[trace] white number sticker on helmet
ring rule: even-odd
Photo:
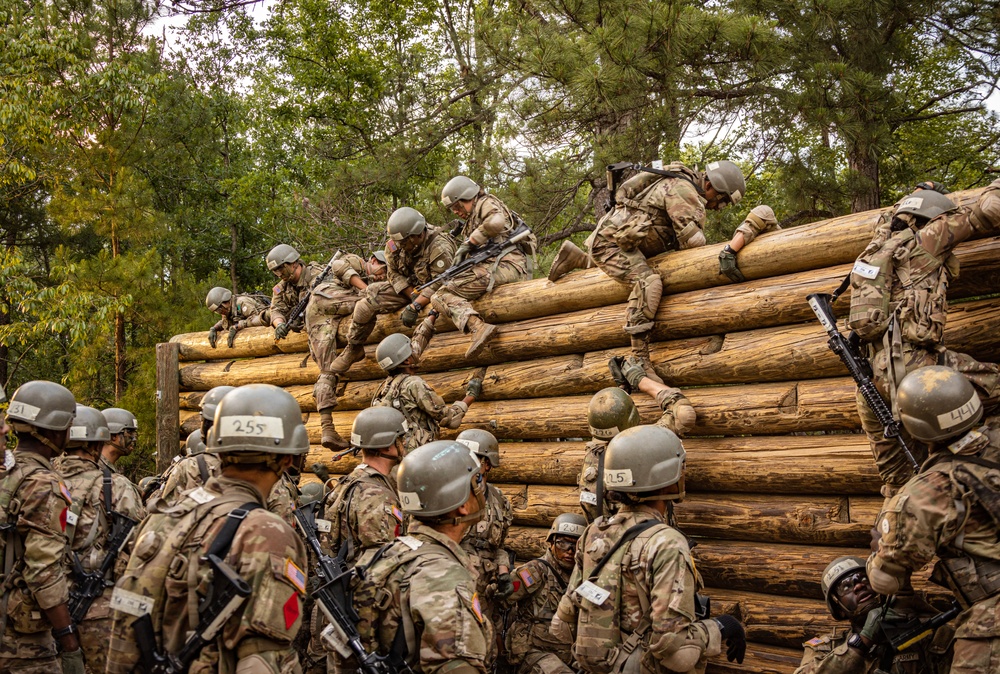
[[[972,418],[978,413],[981,406],[980,400],[977,394],[973,392],[973,396],[964,404],[958,408],[947,413],[936,416],[939,425],[942,430],[947,430],[962,423],[968,419]]]
[[[356,446],[360,446],[362,441],[361,435],[357,433],[351,432],[351,444]]]
[[[404,510],[411,511],[419,511],[423,509],[421,503],[419,495],[414,492],[406,492],[400,491],[399,494],[401,505]]]
[[[903,200],[899,205],[897,210],[905,208],[918,210],[922,207],[923,197],[910,197]]]
[[[70,430],[70,439],[86,440],[87,436],[87,430],[85,426],[72,426]]]
[[[590,430],[591,430],[592,437],[603,439],[610,439],[616,436],[619,432],[618,426],[616,426],[605,429],[601,429],[591,426]]]
[[[42,410],[35,406],[22,402],[16,401],[12,401],[9,406],[8,411],[8,416],[28,421],[34,421]]]
[[[605,470],[604,479],[605,484],[610,490],[617,486],[630,486],[634,484],[632,472],[630,469],[611,469]]]
[[[284,439],[283,420],[278,417],[243,415],[221,417],[219,424],[218,437],[246,437],[261,438]]]
[[[462,444],[466,446],[475,454],[479,450],[480,444],[479,442],[468,439],[462,438],[458,438],[457,441]]]

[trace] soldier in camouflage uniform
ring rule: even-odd
[[[589,258],[609,276],[620,283],[631,286],[624,329],[631,337],[634,355],[642,360],[650,377],[659,381],[649,358],[649,339],[663,291],[662,279],[646,260],[665,251],[703,246],[706,241],[703,231],[707,210],[717,210],[740,202],[747,188],[741,169],[729,161],[711,162],[704,173],[687,167],[680,163],[672,163],[664,168],[674,176],[668,177],[643,171],[621,184],[616,191],[616,206],[601,219],[589,241]],[[566,240],[554,260],[549,277],[553,281],[571,269],[582,266],[588,255]]]
[[[130,411],[120,408],[108,408],[102,411],[108,425],[111,437],[101,450],[101,464],[111,470],[112,474],[119,476],[115,480],[128,480],[119,473],[115,465],[121,457],[130,455],[136,449],[138,437],[138,423],[136,418]]]
[[[430,304],[431,297],[441,284],[434,284],[417,292],[416,287],[428,282],[451,266],[455,248],[454,241],[446,233],[428,225],[423,215],[413,208],[402,207],[392,213],[387,224],[388,241],[386,247],[387,281],[370,284],[355,306],[348,335],[348,346],[335,360],[332,369],[339,374],[346,372],[352,364],[364,358],[364,344],[374,328],[378,315],[402,309],[401,320],[406,327],[414,327],[423,308]],[[414,349],[418,357],[433,333],[433,325],[436,314],[432,312],[414,335]]]
[[[306,589],[306,553],[302,541],[293,528],[263,507],[265,498],[295,457],[308,451],[309,443],[297,401],[286,391],[270,385],[254,384],[232,391],[219,404],[208,450],[221,456],[222,474],[188,493],[175,505],[151,513],[140,527],[128,566],[112,593],[113,630],[108,657],[108,674],[125,674],[134,670],[141,656],[131,624],[148,613],[160,648],[176,655],[198,624],[198,606],[216,573],[208,560],[209,554],[217,557],[249,586],[251,593],[224,622],[214,641],[201,650],[190,671],[201,673],[289,674],[300,671],[298,657],[290,645],[302,622],[302,604]]]
[[[553,639],[549,632],[549,625],[569,581],[574,565],[577,541],[586,527],[586,519],[577,514],[565,513],[556,517],[547,536],[548,549],[543,556],[519,566],[514,573],[514,591],[506,601],[515,606],[515,616],[506,636],[507,661],[517,666],[516,674],[572,674],[572,649]]]
[[[614,508],[602,497],[598,478],[602,476],[603,455],[609,441],[620,432],[640,423],[639,413],[633,401],[626,391],[618,387],[611,387],[601,390],[591,399],[588,411],[588,422],[593,438],[587,445],[579,479],[581,507],[589,523],[604,514],[613,514]],[[631,390],[639,390],[654,398],[663,412],[656,425],[666,428],[682,438],[693,428],[697,415],[690,402],[679,389],[669,387],[648,377],[645,369],[640,361],[634,357],[623,359],[617,356],[609,364],[613,377]],[[668,516],[668,522],[673,526],[672,518]]]
[[[259,296],[244,294],[233,296],[232,292],[225,288],[213,287],[206,296],[206,307],[212,312],[221,315],[220,320],[208,331],[208,340],[211,347],[216,349],[219,331],[227,331],[227,346],[233,349],[235,338],[239,331],[249,327],[270,326],[269,306],[266,299]]]
[[[900,418],[909,435],[929,445],[928,458],[919,472],[891,498],[876,521],[877,551],[868,558],[867,569],[872,588],[881,594],[892,595],[909,589],[911,574],[937,557],[932,580],[951,589],[963,610],[956,621],[952,674],[1000,671],[1000,527],[1000,488],[1000,418],[990,417],[982,424],[983,404],[968,378],[946,367],[930,366],[912,371],[899,384],[897,396]]]
[[[324,282],[311,289],[312,285],[325,266],[315,261],[304,265],[297,250],[286,244],[279,244],[267,254],[267,268],[281,281],[273,287],[270,315],[276,339],[283,339],[292,330],[300,330],[303,324],[296,321],[296,325],[288,324],[287,319],[299,302],[308,295],[309,299],[304,315],[304,326],[308,335],[310,352],[321,372],[314,387],[314,396],[322,427],[322,446],[331,449],[343,450],[349,446],[336,430],[331,414],[337,405],[336,390],[338,376],[332,368],[337,352],[337,331],[340,321],[351,314],[370,280],[369,265],[357,255],[347,254],[334,261]]]
[[[737,228],[732,238],[719,255],[719,273],[726,276],[736,284],[746,280],[738,265],[737,254],[747,245],[751,244],[759,234],[781,230],[772,208],[766,205],[759,205],[751,210],[744,220]]]
[[[513,521],[512,508],[510,502],[499,488],[487,482],[489,471],[500,464],[499,446],[495,437],[487,431],[479,429],[469,429],[461,432],[455,440],[465,445],[479,458],[484,481],[486,485],[485,504],[482,519],[466,532],[461,544],[472,562],[475,571],[477,592],[486,600],[487,610],[491,617],[495,617],[496,599],[502,599],[510,595],[514,589],[510,571],[512,567],[512,556],[504,547],[508,531]]]
[[[14,392],[8,410],[8,422],[17,437],[18,445],[13,454],[15,461],[0,480],[0,513],[4,519],[0,581],[0,671],[16,674],[52,674],[62,668],[63,674],[84,674],[84,659],[76,626],[72,624],[67,605],[69,597],[69,579],[63,563],[67,544],[65,532],[71,497],[68,489],[51,467],[51,460],[63,453],[75,414],[76,404],[72,392],[53,382],[33,381],[25,384]],[[60,651],[57,663],[57,641]]]
[[[646,425],[626,429],[610,441],[605,458],[605,483],[610,498],[619,502],[619,512],[610,518],[600,519],[588,526],[579,542],[575,568],[549,630],[563,644],[574,643],[573,652],[579,668],[586,672],[632,672],[641,670],[652,673],[703,671],[707,658],[720,653],[723,640],[728,643],[727,658],[742,663],[746,647],[744,627],[728,614],[713,619],[695,620],[695,595],[701,585],[685,536],[664,522],[668,503],[684,498],[684,449],[676,435],[663,427]]]
[[[529,256],[534,250],[533,238],[531,243],[509,245],[498,257],[489,259],[456,275],[435,292],[431,300],[435,310],[448,315],[459,330],[472,335],[472,342],[465,355],[467,359],[472,359],[484,349],[495,332],[496,326],[485,322],[470,304],[490,292],[495,286],[531,278],[531,265]],[[514,215],[501,200],[481,189],[479,185],[465,176],[455,176],[442,189],[442,203],[465,222],[458,236],[461,242],[454,254],[454,263],[460,263],[474,248],[490,243],[502,243],[508,240],[518,224]]]
[[[847,325],[861,340],[863,352],[872,364],[874,382],[886,399],[895,402],[897,385],[908,372],[927,365],[942,365],[958,370],[971,380],[988,406],[994,407],[1000,394],[1000,369],[996,364],[979,362],[967,355],[946,349],[942,344],[947,311],[947,286],[958,271],[958,262],[953,253],[955,246],[976,234],[991,234],[1000,230],[1000,179],[991,184],[974,207],[958,209],[948,198],[933,190],[918,190],[898,204],[891,219],[880,224],[872,241],[856,261],[851,274],[851,307]],[[888,498],[912,476],[912,467],[895,440],[885,438],[882,427],[859,392],[857,396],[858,411],[884,485],[883,494]],[[918,462],[923,458],[923,447],[916,446]]]
[[[484,614],[469,569],[470,561],[459,543],[465,531],[478,520],[485,505],[485,491],[479,463],[464,445],[453,441],[434,441],[407,454],[398,470],[399,495],[403,511],[411,518],[407,533],[384,548],[376,561],[365,568],[364,579],[354,587],[354,605],[361,617],[357,627],[366,650],[390,656],[390,670],[399,671],[404,660],[419,674],[470,674],[487,672],[486,661],[494,637],[490,619]]]
[[[382,340],[376,350],[376,359],[388,376],[373,397],[372,406],[389,406],[401,411],[407,423],[406,452],[438,438],[440,427],[458,428],[468,408],[482,393],[482,381],[476,378],[469,380],[466,397],[449,405],[418,375],[410,339],[401,333],[395,333]]]
[[[881,625],[902,624],[916,618],[924,622],[937,612],[911,592],[895,596],[890,607],[884,610],[882,598],[871,588],[865,569],[865,559],[843,555],[827,565],[822,577],[821,587],[831,614],[838,621],[850,621],[850,629],[835,629],[829,634],[811,639],[803,644],[804,656],[794,674],[873,674],[881,665],[885,674],[946,674],[950,666],[949,644],[954,631],[949,624],[938,628],[933,637],[926,637],[916,645],[896,654],[890,654]]]
[[[99,569],[105,556],[110,552],[106,545],[111,532],[110,510],[122,514],[138,523],[146,514],[137,489],[129,483],[113,482],[109,469],[98,465],[101,448],[111,435],[101,411],[78,404],[65,454],[54,462],[56,470],[64,480],[73,500],[67,518],[66,534],[69,544],[67,573],[71,579],[71,587],[83,579],[76,576],[79,570],[89,574]],[[103,594],[94,601],[82,622],[78,623],[79,639],[84,651],[87,671],[91,674],[101,674],[105,671],[107,647],[111,629],[110,597],[115,575],[114,568],[106,580],[111,583]]]
[[[174,503],[185,491],[205,485],[210,478],[220,475],[221,463],[218,455],[206,452],[206,440],[214,422],[214,416],[218,405],[224,396],[236,387],[224,386],[215,386],[203,395],[200,402],[200,414],[202,422],[198,437],[188,444],[188,455],[170,466],[163,476],[163,488],[155,497],[159,496],[169,503]]]

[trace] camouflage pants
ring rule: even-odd
[[[996,406],[1000,399],[1000,367],[992,363],[982,363],[965,354],[941,348],[937,351],[906,345],[904,349],[903,359],[907,373],[924,366],[941,365],[952,368],[966,376],[972,382],[987,408]],[[901,488],[913,475],[912,466],[897,442],[884,436],[883,428],[859,392],[857,396],[858,410],[863,429],[868,437],[877,469],[884,484],[883,495],[889,497]],[[874,381],[884,397],[889,400],[889,393],[886,389],[887,381],[888,354],[883,348],[871,359],[874,372]],[[927,457],[926,447],[904,434],[904,439],[918,463],[922,463]]]
[[[569,667],[558,657],[555,654],[542,651],[532,650],[527,653],[523,656],[523,660],[517,670],[517,674],[571,674],[574,670]]]
[[[1000,672],[1000,636],[989,639],[957,639],[954,643],[954,655],[952,663],[951,674],[979,674],[989,672]]]
[[[314,289],[305,313],[305,328],[308,336],[310,352],[321,373],[314,389],[317,409],[321,411],[333,409],[336,405],[336,397],[334,389],[335,377],[329,372],[337,353],[337,332],[341,320],[352,313],[360,296],[355,289],[345,289],[338,285],[330,283],[324,283]]]
[[[15,632],[8,623],[0,647],[0,672],[14,674],[57,674],[61,669],[56,657],[56,644],[49,631],[30,634]]]
[[[396,292],[389,282],[378,282],[369,285],[362,293],[353,310],[352,322],[348,335],[348,343],[353,344],[363,344],[373,331],[378,315],[400,310],[410,302],[404,296]]]
[[[624,329],[629,334],[636,335],[645,333],[653,329],[655,316],[661,300],[663,289],[662,280],[658,273],[649,266],[646,257],[641,250],[624,251],[612,240],[598,234],[594,240],[591,251],[594,262],[604,273],[620,283],[633,286],[627,302],[626,319]]]
[[[476,265],[462,272],[441,287],[431,298],[431,304],[438,312],[448,315],[459,330],[465,332],[470,317],[480,315],[472,308],[471,301],[478,299],[487,293],[491,283],[496,286],[528,279],[529,275],[526,257],[518,251],[505,255],[493,271],[494,261]]]

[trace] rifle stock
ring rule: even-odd
[[[821,324],[829,335],[828,346],[845,365],[864,399],[883,427],[884,436],[897,441],[915,472],[919,472],[920,466],[903,438],[900,423],[893,416],[891,411],[872,380],[872,369],[867,359],[856,351],[848,339],[843,336],[837,328],[831,304],[831,295],[824,293],[816,293],[806,296],[809,304]]]

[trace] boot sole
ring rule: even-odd
[[[474,342],[470,346],[465,354],[465,358],[470,359],[474,358],[482,352],[494,335],[497,329],[495,325],[490,324],[486,324],[482,334],[476,338]]]

